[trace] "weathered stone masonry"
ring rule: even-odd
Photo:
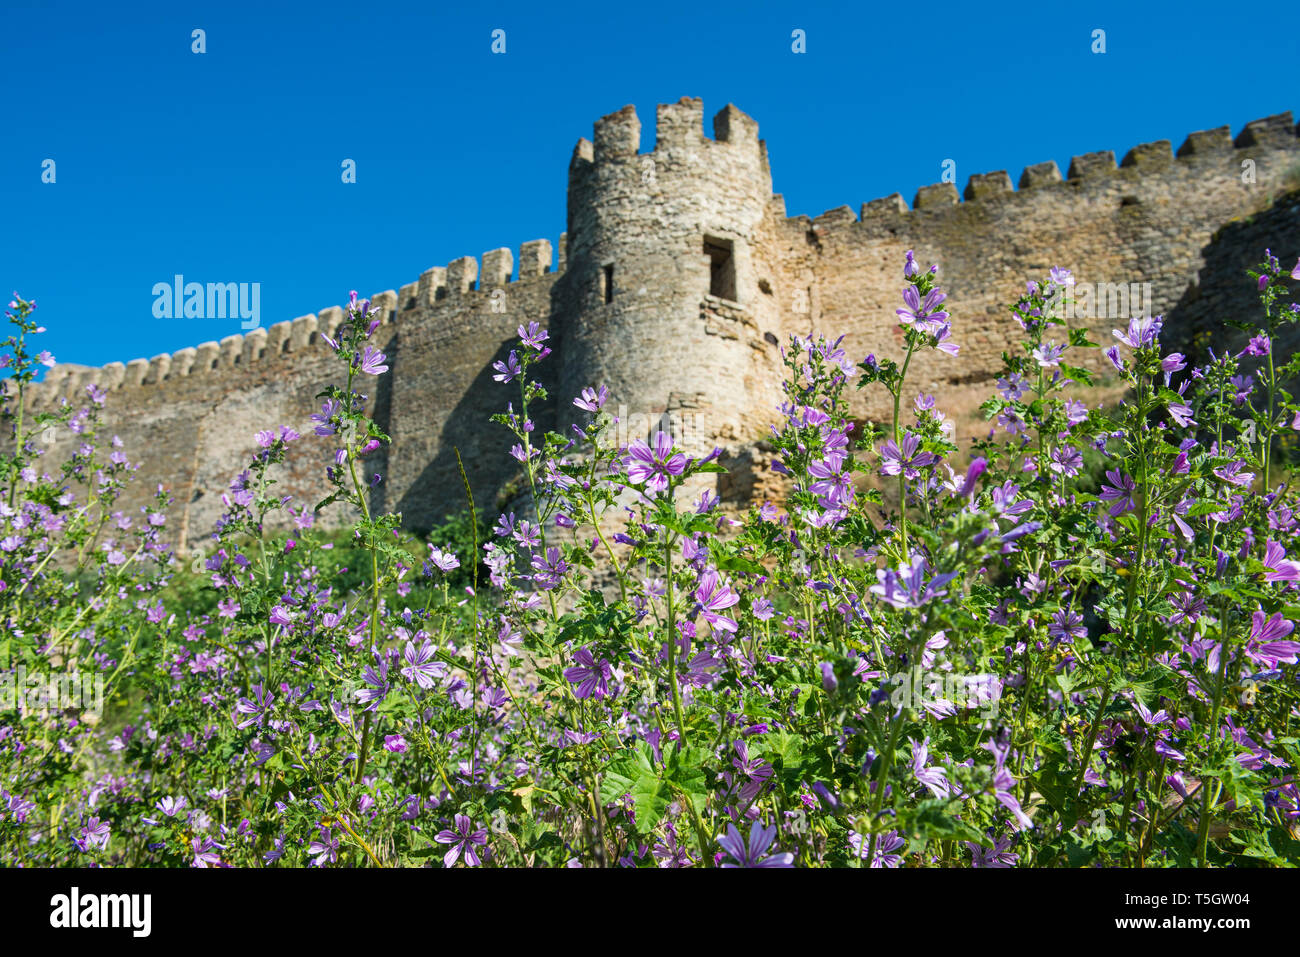
[[[686,417],[703,431],[686,436],[698,450],[722,444],[730,471],[718,488],[733,499],[763,492],[768,478],[763,441],[780,397],[780,344],[792,333],[844,335],[850,355],[898,356],[901,341],[895,327],[904,252],[914,248],[921,263],[939,262],[961,357],[921,357],[909,377],[919,391],[934,392],[964,437],[987,429],[974,413],[1016,331],[1005,305],[1054,264],[1071,268],[1082,284],[1151,283],[1154,313],[1166,313],[1172,326],[1204,332],[1217,309],[1249,315],[1252,293],[1241,272],[1269,246],[1292,261],[1300,250],[1300,217],[1295,196],[1275,205],[1273,199],[1297,184],[1300,144],[1290,112],[1248,124],[1234,140],[1227,127],[1191,134],[1175,155],[1168,140],[1133,147],[1118,166],[1111,151],[1074,157],[1064,179],[1053,161],[1026,167],[1015,190],[1006,171],[972,176],[961,197],[953,183],[922,187],[910,208],[899,194],[815,217],[787,217],[782,196],[772,194],[767,152],[754,120],[730,105],[714,116],[712,140],[704,135],[702,101],[688,98],[658,108],[654,150],[641,153],[641,123],[630,105],[596,122],[592,140],[579,140],[570,163],[567,229],[554,250],[546,239],[523,243],[518,258],[503,248],[427,270],[418,281],[371,297],[384,318],[375,340],[389,356],[390,372],[372,381],[374,414],[395,441],[371,466],[383,476],[376,504],[401,512],[408,527],[426,528],[463,503],[453,449],[460,448],[479,502],[490,509],[515,474],[505,431],[487,420],[519,393],[492,380],[491,363],[509,353],[517,326],[536,320],[551,329],[551,405],[534,411],[539,428],[565,426],[577,413],[569,402],[584,386],[605,384],[628,413]],[[342,321],[340,307],[178,352],[96,369],[59,364],[34,391],[37,408],[81,395],[91,381],[110,391],[105,419],[142,467],[141,495],[161,481],[174,491],[182,545],[210,532],[231,477],[247,463],[257,430],[288,423],[309,437],[297,443],[281,491],[312,504],[323,494],[323,468],[332,446],[309,434],[317,395],[339,373],[323,339]],[[854,394],[856,415],[884,418],[883,401],[868,391]],[[1106,340],[1123,315],[1097,317],[1095,333]],[[1243,179],[1243,162],[1254,161],[1254,183]]]

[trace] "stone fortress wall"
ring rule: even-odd
[[[638,434],[663,415],[693,453],[721,445],[730,474],[718,478],[718,491],[734,502],[773,491],[763,436],[778,417],[782,368],[779,350],[790,334],[840,336],[855,362],[869,352],[901,359],[896,317],[906,249],[924,266],[937,261],[961,356],[922,356],[908,376],[918,391],[935,393],[961,439],[988,431],[977,412],[1018,329],[1006,308],[1031,280],[1059,264],[1102,293],[1090,324],[1100,342],[1136,312],[1162,314],[1189,335],[1215,327],[1214,313],[1252,316],[1253,291],[1243,274],[1268,245],[1288,262],[1300,252],[1300,202],[1286,191],[1300,185],[1300,138],[1290,112],[1249,123],[1234,139],[1228,127],[1192,133],[1175,153],[1169,140],[1137,145],[1117,164],[1111,151],[1074,156],[1064,178],[1053,161],[1026,167],[1015,190],[1006,171],[973,175],[961,196],[952,182],[921,188],[910,208],[899,194],[812,217],[787,217],[756,122],[730,104],[713,117],[713,138],[705,136],[701,100],[685,98],[658,108],[654,150],[641,152],[641,123],[630,105],[596,122],[592,140],[579,140],[570,163],[567,228],[554,248],[547,239],[495,250],[427,270],[416,282],[370,297],[384,319],[374,342],[389,355],[390,372],[368,382],[374,416],[395,441],[369,465],[384,477],[374,493],[376,506],[401,512],[408,527],[426,529],[465,503],[454,450],[460,449],[479,505],[490,513],[516,474],[506,431],[487,418],[519,398],[517,388],[493,382],[491,366],[513,348],[516,328],[534,320],[549,328],[555,353],[543,366],[553,398],[533,415],[540,429],[564,427],[578,415],[570,400],[585,386],[606,385]],[[138,502],[160,481],[174,493],[181,548],[207,535],[223,509],[221,495],[255,449],[255,432],[287,423],[302,432],[279,490],[311,505],[325,494],[323,471],[333,446],[309,433],[318,392],[341,377],[325,342],[344,314],[337,307],[179,352],[95,368],[58,364],[32,392],[35,409],[80,399],[92,381],[108,391],[105,433],[120,435],[132,460],[141,462]],[[885,419],[884,395],[852,391],[855,416]],[[1151,301],[1124,303],[1118,293],[1146,283]],[[61,438],[49,452],[54,462],[72,446]]]

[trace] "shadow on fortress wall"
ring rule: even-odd
[[[505,360],[518,341],[513,338],[502,342],[490,360],[481,367],[455,404],[437,441],[437,451],[408,489],[393,503],[381,483],[373,499],[375,511],[391,510],[401,513],[404,529],[423,534],[469,506],[456,457],[458,448],[479,514],[491,522],[499,511],[498,496],[508,484],[522,476],[519,464],[508,452],[516,440],[506,427],[490,421],[491,414],[505,411],[508,402],[518,411],[521,405],[517,379],[507,385],[494,381],[492,363]],[[530,410],[535,424],[532,443],[539,446],[546,431],[554,427],[553,399]],[[390,436],[392,376],[387,376],[376,401],[376,421]],[[395,372],[398,368],[402,347],[399,334],[392,343]],[[553,376],[546,375],[542,381],[552,392]],[[554,354],[542,363],[541,370],[554,363]],[[389,465],[385,460],[380,471]]]
[[[1228,320],[1247,321],[1252,330],[1264,325],[1257,284],[1246,272],[1264,260],[1265,249],[1270,249],[1289,274],[1300,255],[1300,189],[1280,196],[1271,207],[1253,215],[1228,222],[1201,251],[1205,264],[1198,274],[1198,281],[1189,285],[1167,316],[1162,338],[1169,346],[1185,353],[1191,366],[1208,363],[1211,348],[1219,356],[1229,349],[1238,353],[1252,334],[1226,324]],[[1282,355],[1300,348],[1300,324],[1284,324],[1277,349]]]

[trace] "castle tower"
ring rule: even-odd
[[[620,442],[640,438],[662,425],[688,452],[702,454],[721,444],[728,452],[765,435],[780,399],[779,312],[773,290],[776,279],[768,212],[773,200],[765,145],[757,137],[757,123],[730,104],[714,116],[714,139],[704,137],[702,101],[685,97],[676,104],[658,106],[656,144],[652,153],[639,153],[641,124],[631,105],[596,122],[593,141],[579,140],[571,160],[568,196],[567,265],[556,290],[561,348],[557,404],[562,426],[575,415],[570,400],[586,386],[609,386],[609,410],[624,419]]]

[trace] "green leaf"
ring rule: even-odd
[[[803,760],[803,743],[801,738],[784,730],[762,736],[762,748],[754,748],[755,752],[770,761],[785,774],[798,776],[802,768]]]
[[[681,791],[691,802],[699,815],[704,813],[709,794],[704,769],[700,766],[703,756],[699,750],[687,748],[679,752],[674,752],[667,757],[666,778]]]
[[[1089,340],[1087,330],[1083,328],[1074,328],[1069,330],[1069,342],[1070,346],[1074,347],[1097,348],[1099,344]]]
[[[987,843],[988,838],[975,827],[954,817],[947,812],[949,801],[941,799],[930,799],[921,802],[911,814],[906,816],[905,825],[907,831],[914,839],[925,840],[948,840],[969,841],[981,845]]]
[[[315,506],[313,512],[318,513],[323,509],[332,504],[337,500],[342,493],[342,489],[336,489],[324,499]]]
[[[1093,381],[1093,376],[1091,372],[1083,368],[1069,365],[1065,363],[1060,363],[1060,367],[1063,374],[1076,381],[1086,384],[1091,384]]]
[[[635,753],[616,760],[606,767],[600,786],[601,801],[607,804],[620,800],[626,794],[631,794],[634,800],[638,830],[644,833],[655,827],[663,817],[672,796],[671,786],[660,778],[654,768],[648,745],[642,744]]]
[[[765,571],[762,565],[753,560],[736,555],[728,556],[718,556],[715,564],[720,569],[733,572],[741,572],[754,575],[761,575]]]

